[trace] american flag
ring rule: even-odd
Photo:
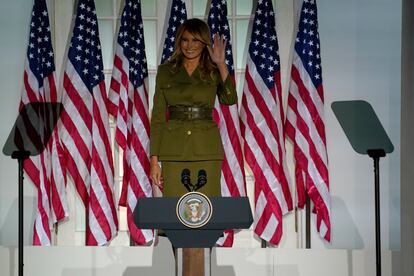
[[[54,223],[62,220],[68,216],[68,205],[66,197],[65,182],[63,170],[65,164],[62,155],[62,148],[59,139],[57,129],[55,129],[44,151],[38,156],[26,160],[24,166],[25,171],[36,187],[38,192],[38,200],[35,220],[34,224],[33,245],[51,245],[51,229]],[[37,102],[55,102],[59,101],[56,89],[54,55],[52,46],[47,6],[45,0],[35,0],[33,6],[30,28],[30,32],[26,58],[25,62],[24,81],[24,89],[21,96],[20,111],[25,104]]]
[[[328,164],[324,118],[324,96],[322,80],[322,72],[320,52],[320,44],[318,30],[317,9],[315,0],[304,0],[302,6],[291,72],[291,81],[288,99],[287,118],[285,125],[287,135],[294,144],[294,155],[296,162],[295,174],[298,197],[298,207],[304,208],[307,194],[314,204],[317,220],[317,228],[323,238],[330,242],[330,201],[328,171]]]
[[[222,141],[225,153],[222,165],[221,182],[221,190],[222,196],[231,196],[235,197],[242,196],[246,196],[244,165],[242,150],[240,140],[240,129],[238,112],[238,108],[237,104],[230,106],[220,104],[216,97],[214,114],[214,118],[219,126]],[[224,36],[227,42],[225,51],[226,57],[225,61],[234,84],[234,71],[231,40],[230,30],[227,18],[227,0],[212,0],[208,17],[208,24],[210,28],[212,36],[216,33]],[[234,238],[234,233],[230,230],[226,230],[223,237],[216,243],[223,246],[232,246]]]
[[[170,58],[174,50],[175,40],[177,30],[180,25],[187,19],[187,15],[185,3],[183,0],[173,0],[171,4],[171,9],[165,38],[161,60],[161,65]]]
[[[278,245],[282,235],[282,216],[293,208],[289,185],[289,177],[286,164],[283,125],[284,117],[281,92],[280,69],[280,63],[278,51],[278,44],[275,27],[274,13],[271,0],[259,0],[256,8],[247,60],[241,110],[240,109],[242,135],[244,139],[244,151],[246,160],[253,173],[255,180],[255,233],[262,239],[272,244]]]
[[[133,212],[137,203],[137,199],[141,197],[152,197],[152,190],[149,175],[150,166],[149,159],[149,129],[148,106],[148,93],[147,88],[148,74],[145,50],[143,24],[141,14],[141,0],[126,0],[123,12],[116,47],[108,106],[109,111],[116,119],[116,130],[115,139],[124,152],[123,159],[124,168],[123,183],[120,205],[127,207],[127,221],[131,237],[135,243],[142,245],[147,243],[153,239],[153,230],[139,230],[133,222]]]
[[[65,109],[61,116],[63,126],[60,128],[62,141],[65,147],[65,156],[69,173],[85,206],[87,222],[86,229],[86,245],[105,245],[117,235],[118,222],[113,193],[114,172],[110,142],[110,137],[107,105],[107,97],[105,87],[101,49],[94,0],[78,0],[77,12],[68,54],[67,65],[64,74],[64,91],[62,101]]]

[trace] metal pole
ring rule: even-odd
[[[23,169],[24,165],[24,160],[28,158],[30,154],[30,152],[22,150],[23,151],[16,151],[11,154],[12,159],[17,159],[18,163],[18,276],[23,276],[23,265],[24,267],[23,258],[23,245],[24,241],[23,236],[23,230],[24,230],[23,226],[24,214],[23,210],[24,204],[23,206],[24,198],[23,191],[24,173]]]
[[[380,197],[379,176],[379,157],[375,157],[374,160],[375,185],[375,216],[376,224],[375,222],[376,228],[376,266],[377,276],[381,276],[381,241],[380,224],[381,226],[380,219]]]
[[[311,211],[310,210],[310,199],[308,195],[306,195],[306,249],[310,249],[311,247],[311,243],[310,226],[311,222],[310,215]]]
[[[376,244],[376,275],[381,276],[381,239],[380,226],[381,228],[380,219],[380,186],[379,163],[380,157],[385,157],[385,151],[382,149],[373,149],[367,151],[368,155],[373,158],[374,164],[375,186],[375,222]]]
[[[23,178],[24,180],[23,171],[23,163],[24,159],[19,158],[18,161],[19,186],[18,187],[18,241],[18,274],[19,276],[23,276],[23,241],[23,207]]]

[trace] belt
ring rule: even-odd
[[[170,118],[170,119],[175,120],[212,120],[212,108],[203,107],[199,107],[177,106],[170,106],[168,107]]]

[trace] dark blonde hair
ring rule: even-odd
[[[201,20],[196,18],[192,18],[187,20],[178,28],[175,41],[175,49],[169,61],[172,65],[172,71],[175,72],[183,65],[184,57],[180,45],[183,34],[186,30],[188,32],[205,45],[201,53],[200,60],[200,66],[201,79],[205,79],[208,74],[213,78],[213,73],[217,68],[213,61],[212,61],[209,53],[207,47],[211,45],[211,37],[210,30],[208,26],[205,22]]]

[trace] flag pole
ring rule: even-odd
[[[305,218],[306,222],[306,249],[310,249],[311,247],[310,227],[311,222],[310,213],[310,199],[308,195],[306,195],[306,214]]]

